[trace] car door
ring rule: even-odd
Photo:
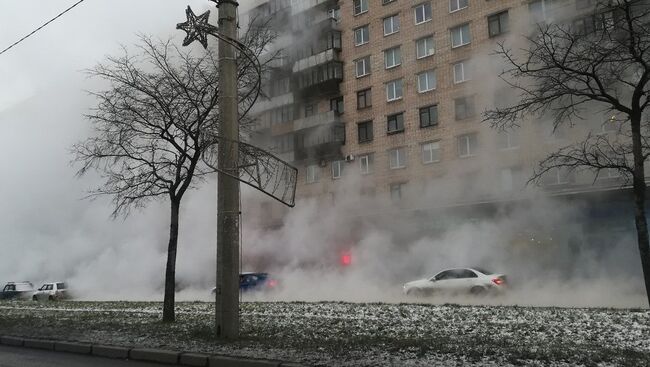
[[[477,285],[477,279],[478,277],[476,273],[469,269],[459,269],[458,272],[459,286],[461,290],[469,292],[471,288]]]
[[[465,289],[465,282],[462,276],[463,274],[462,269],[452,269],[445,272],[445,278],[440,281],[440,286],[443,291],[450,293],[456,293]]]
[[[453,270],[446,270],[439,273],[433,277],[432,288],[435,291],[444,292],[448,292],[452,290],[454,286],[455,274],[454,276]]]

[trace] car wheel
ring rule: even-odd
[[[54,301],[55,300],[53,296],[49,296],[48,299],[50,301]]]
[[[32,298],[33,301],[38,301],[38,299],[36,295],[35,294]]]
[[[475,296],[482,296],[486,294],[486,289],[483,287],[479,286],[475,286],[470,289],[470,293]]]

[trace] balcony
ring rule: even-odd
[[[321,113],[295,120],[294,123],[294,131],[308,129],[320,126],[331,125],[331,124],[340,123],[339,117],[335,111],[326,111],[328,112]]]
[[[314,15],[304,13],[300,15],[294,16],[291,22],[291,28],[294,33],[306,33],[330,30],[340,30],[340,19],[337,18],[337,13],[321,11]],[[309,29],[309,32],[305,31]]]
[[[338,51],[333,49],[329,49],[314,55],[310,56],[299,60],[295,62],[292,69],[294,73],[297,73],[307,69],[316,67],[316,66],[327,63],[333,61],[338,61]]]
[[[264,99],[260,98],[255,104],[250,113],[254,114],[260,113],[271,109],[290,104],[294,103],[294,98],[293,93],[288,93],[281,95],[277,96],[270,99]]]
[[[297,132],[296,137],[295,156],[295,160],[308,160],[315,161],[337,159],[342,158],[341,147],[345,142],[345,125],[340,123],[334,123],[327,125],[314,127]]]
[[[296,88],[303,97],[310,97],[318,95],[338,92],[339,85],[343,78],[343,67],[341,62],[335,61],[331,61],[326,63],[310,68],[295,74],[294,79],[294,83]]]

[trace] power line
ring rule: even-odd
[[[20,43],[40,30],[66,13],[81,3],[85,1],[86,0],[80,0],[74,4],[60,13],[59,14],[31,32],[0,52],[0,56],[1,55],[7,51]]]

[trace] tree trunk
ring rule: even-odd
[[[170,230],[165,278],[165,288],[163,310],[163,322],[175,322],[175,272],[177,249],[179,226],[179,218],[180,200],[176,199],[171,199],[171,215]]]
[[[650,244],[646,217],[645,212],[645,204],[646,188],[644,166],[644,162],[641,139],[640,122],[641,118],[639,113],[638,117],[632,117],[631,121],[634,163],[633,188],[635,207],[635,220],[637,232],[638,247],[640,252],[641,262],[648,303],[650,306]]]

